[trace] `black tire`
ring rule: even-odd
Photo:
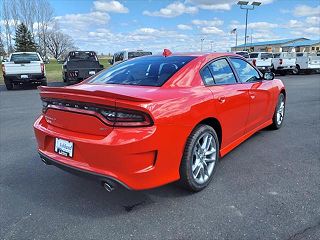
[[[285,106],[286,102],[285,95],[282,93],[279,94],[279,95],[277,104],[275,110],[272,120],[271,129],[277,130],[281,128],[282,127],[285,114]],[[281,122],[279,123],[278,115],[278,111],[281,105],[281,104],[282,100],[284,104],[283,109],[282,117],[281,118]]]
[[[219,141],[217,135],[214,129],[207,125],[200,124],[194,129],[188,138],[185,147],[183,155],[180,166],[180,185],[190,191],[197,192],[202,190],[209,184],[212,179],[216,169],[217,164],[219,160],[219,148],[220,150]],[[192,169],[192,165],[194,160],[193,155],[196,145],[201,137],[208,132],[212,136],[214,141],[216,145],[215,160],[212,171],[210,175],[204,183],[200,184],[195,180],[193,174]]]
[[[296,65],[296,73],[295,74],[297,75],[301,73],[301,70],[299,65]]]
[[[287,74],[287,70],[283,70],[281,71],[280,72],[281,77],[282,76],[286,76]]]
[[[13,83],[9,81],[5,81],[5,85],[7,89],[8,90],[12,90],[13,88]]]

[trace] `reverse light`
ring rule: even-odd
[[[151,118],[147,113],[140,111],[128,109],[120,108],[98,105],[91,105],[87,103],[70,101],[51,99],[46,99],[42,98],[42,112],[45,113],[49,108],[58,109],[64,109],[69,111],[73,111],[81,113],[91,114],[96,116],[101,119],[104,123],[111,126],[120,127],[141,127],[150,126],[154,124]]]

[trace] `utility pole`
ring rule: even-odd
[[[238,3],[236,4],[240,5],[240,8],[244,10],[246,10],[245,28],[245,44],[244,42],[245,49],[246,51],[247,45],[247,32],[248,18],[248,14],[249,10],[254,10],[256,6],[257,7],[261,5],[261,2],[257,2],[255,1],[250,4],[252,5],[247,5],[250,3],[247,1],[238,1]]]
[[[201,53],[203,50],[203,44],[204,38],[201,38]]]

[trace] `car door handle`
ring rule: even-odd
[[[219,97],[218,100],[220,103],[224,103],[226,100],[226,98],[224,97]]]

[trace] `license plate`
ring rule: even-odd
[[[21,75],[21,78],[24,79],[28,78],[28,75]]]
[[[57,138],[55,138],[55,152],[56,152],[61,155],[69,157],[73,157],[73,142]]]
[[[95,73],[95,71],[89,71],[89,75],[94,75]]]

